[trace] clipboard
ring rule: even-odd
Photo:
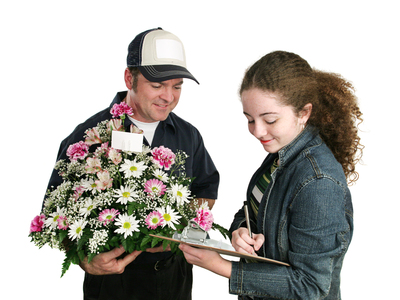
[[[197,248],[215,251],[221,254],[236,257],[263,262],[272,263],[281,265],[286,266],[291,266],[287,263],[283,262],[263,257],[253,255],[244,253],[241,253],[234,250],[230,250],[223,248],[206,245],[198,243],[193,243],[187,242],[174,238],[167,237],[150,234],[150,236],[166,240],[177,243],[189,245],[189,246]]]

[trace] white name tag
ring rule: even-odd
[[[112,148],[124,151],[138,152],[142,152],[143,140],[143,134],[139,134],[126,132],[116,131],[112,131],[112,135],[111,146]]]

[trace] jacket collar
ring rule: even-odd
[[[319,130],[312,125],[307,125],[301,133],[290,143],[278,151],[279,159],[280,163],[280,167],[283,167],[294,159],[306,148],[312,147],[318,145],[322,143],[321,138],[315,139],[319,134]]]

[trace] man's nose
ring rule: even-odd
[[[164,88],[163,91],[162,95],[161,93],[161,98],[166,101],[170,103],[171,102],[173,101],[175,97],[173,92],[172,88]]]

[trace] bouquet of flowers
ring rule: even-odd
[[[142,153],[115,149],[110,146],[112,131],[125,131],[124,122],[126,115],[132,114],[131,108],[124,103],[115,104],[111,110],[112,119],[101,122],[96,127],[86,130],[85,140],[69,146],[67,153],[69,160],[59,160],[55,166],[64,182],[54,189],[48,191],[41,213],[32,220],[29,235],[36,246],[40,248],[45,245],[67,252],[62,268],[62,277],[72,263],[77,264],[86,257],[91,261],[95,255],[108,251],[122,244],[126,252],[130,253],[135,250],[143,250],[154,247],[162,242],[165,249],[170,242],[150,235],[154,235],[171,237],[175,231],[182,231],[190,220],[194,220],[206,231],[217,228],[225,238],[229,234],[227,230],[215,223],[211,212],[206,204],[199,205],[189,188],[193,179],[186,177],[185,168],[186,153],[179,151],[175,154],[169,149],[162,146],[151,149],[144,145]],[[141,133],[138,128],[131,125],[130,132]],[[178,251],[177,243],[170,245],[172,252]]]

